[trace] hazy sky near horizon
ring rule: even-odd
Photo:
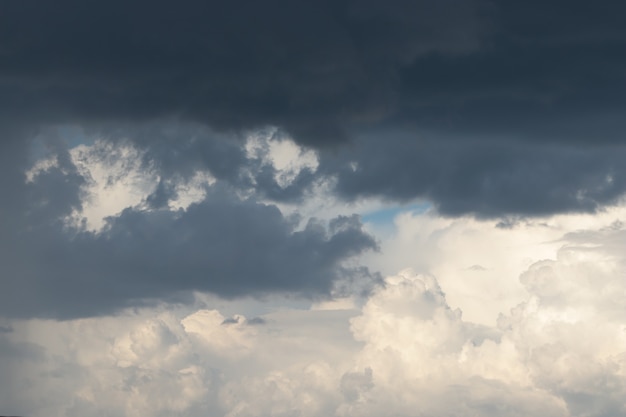
[[[625,415],[626,381],[626,116],[626,6],[618,2],[465,0],[413,1],[391,0],[183,2],[0,1],[0,375],[0,415],[116,416],[335,417],[512,416],[611,417]]]

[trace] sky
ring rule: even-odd
[[[1,1],[0,9],[0,415],[108,417],[180,416],[185,417],[626,417],[626,125],[626,3],[615,1],[379,0],[153,1]]]

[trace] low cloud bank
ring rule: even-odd
[[[554,259],[535,262],[519,278],[528,295],[523,302],[500,315],[495,326],[479,325],[464,320],[461,310],[451,308],[435,277],[407,270],[385,279],[385,284],[374,291],[360,307],[337,310],[290,310],[265,314],[261,318],[227,317],[211,307],[184,310],[152,309],[117,316],[59,322],[34,320],[11,322],[12,331],[1,334],[3,358],[1,366],[14,369],[15,380],[4,382],[2,402],[12,411],[35,415],[44,411],[62,415],[166,415],[283,416],[330,416],[372,417],[388,413],[398,416],[433,415],[521,416],[612,416],[626,413],[622,400],[626,394],[626,312],[622,300],[626,292],[624,252],[626,233],[617,222],[609,228],[568,234]]]

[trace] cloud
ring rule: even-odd
[[[179,114],[225,128],[249,128],[267,124],[285,125],[305,141],[334,141],[343,129],[341,119],[363,118],[363,113],[376,113],[381,104],[375,102],[386,96],[385,85],[392,75],[386,65],[410,61],[416,56],[432,51],[459,53],[475,47],[480,30],[474,22],[478,18],[475,4],[450,0],[440,4],[395,2],[381,9],[375,2],[363,2],[298,4],[277,0],[262,6],[254,2],[216,6],[195,2],[173,9],[165,2],[138,3],[132,7],[117,1],[86,8],[67,2],[65,7],[6,5],[3,38],[8,66],[3,71],[9,78],[3,84],[3,91],[9,95],[25,94],[22,104],[13,110],[49,118],[78,117],[91,120],[106,118],[137,119]],[[61,23],[62,30],[48,26],[51,20]],[[37,91],[29,90],[31,83],[38,85]],[[381,28],[375,37],[370,30]],[[54,112],[48,103],[55,103]]]
[[[366,344],[355,360],[355,369],[361,369],[353,379],[366,381],[362,389],[349,391],[349,400],[338,408],[338,415],[374,416],[393,411],[394,415],[523,415],[536,414],[560,416],[587,415],[592,416],[621,415],[624,411],[621,399],[626,388],[624,369],[626,346],[623,305],[616,300],[624,291],[623,231],[619,224],[594,232],[578,232],[565,237],[555,259],[535,262],[521,275],[520,280],[527,292],[527,299],[508,313],[501,314],[496,327],[476,325],[464,320],[460,310],[450,308],[443,291],[434,277],[408,271],[386,278],[384,287],[377,289],[364,306],[361,315],[351,320],[353,336]],[[346,374],[346,381],[354,377]]]
[[[583,99],[598,98],[610,108],[617,103],[610,86],[624,63],[615,52],[625,33],[616,17],[624,10],[618,3],[600,9],[582,1],[553,3],[551,7],[543,6],[541,17],[531,12],[541,5],[535,1],[521,6],[499,1],[488,2],[447,0],[441,3],[394,1],[383,4],[373,1],[297,5],[279,0],[261,6],[253,2],[216,6],[195,2],[173,9],[165,2],[138,3],[132,7],[115,1],[86,8],[67,1],[65,7],[4,5],[4,80],[2,87],[7,101],[21,94],[10,113],[53,120],[76,118],[87,120],[109,118],[137,120],[175,114],[224,128],[251,128],[271,124],[287,128],[302,143],[331,143],[341,139],[355,125],[382,120],[434,121],[449,118],[464,127],[486,128],[513,123],[522,130],[527,120],[546,122],[550,116],[558,115],[557,125],[565,121],[562,116],[592,111],[591,106],[580,108]],[[583,76],[599,80],[580,84]],[[50,27],[51,22],[60,22],[62,29]]]
[[[54,3],[0,2],[0,45],[0,373],[11,376],[0,381],[0,412],[24,415],[186,415],[344,417],[439,415],[513,416],[528,415],[605,417],[625,414],[624,274],[623,202],[625,193],[624,148],[624,5],[568,1],[514,3],[498,0],[292,2],[283,0],[222,4],[193,1],[177,7],[162,1],[127,3],[62,1]],[[430,207],[430,211],[398,215],[380,243],[372,233],[383,227],[351,213],[381,207],[392,211],[400,204]],[[420,271],[395,273],[401,265]]]
[[[175,8],[162,1],[129,5],[114,1],[86,7],[69,2],[31,7],[17,4],[3,5],[2,58],[0,92],[3,121],[30,127],[69,124],[99,131],[119,132],[155,160],[164,173],[187,176],[201,167],[216,177],[250,188],[275,201],[298,200],[320,180],[338,179],[336,193],[347,200],[371,196],[402,201],[419,198],[433,201],[446,215],[472,214],[488,217],[594,211],[615,203],[624,194],[622,134],[624,130],[622,76],[626,62],[619,52],[626,37],[623,25],[614,18],[624,13],[624,6],[618,3],[598,7],[583,1],[513,4],[499,0],[391,2],[360,1],[297,3],[275,0],[262,5],[249,1],[236,5],[207,5],[197,1]],[[324,151],[318,162],[325,170],[302,169],[284,187],[274,166],[246,157],[241,140],[242,133],[272,127],[288,134],[297,144]],[[240,173],[252,168],[254,180]],[[228,138],[215,141],[216,132]],[[338,148],[342,157],[332,157]]]
[[[537,388],[527,377],[526,364],[520,360],[517,348],[497,329],[473,324],[462,320],[461,310],[452,310],[447,304],[443,293],[434,277],[417,275],[410,271],[404,271],[398,276],[387,278],[386,288],[377,292],[364,307],[362,315],[351,320],[354,337],[366,343],[356,362],[357,367],[368,368],[373,376],[373,386],[362,392],[359,401],[342,405],[340,415],[359,416],[376,416],[392,408],[398,416],[443,414],[458,415],[471,414],[483,416],[500,415],[519,416],[538,413],[544,415],[567,416],[561,399]]]
[[[535,264],[521,277],[521,281],[532,295],[530,300],[512,311],[510,316],[500,317],[499,324],[502,328],[511,329],[510,336],[515,339],[521,350],[528,348],[531,375],[538,385],[562,397],[573,415],[618,415],[625,412],[623,403],[617,399],[626,394],[625,373],[626,334],[623,322],[624,307],[617,302],[615,294],[624,294],[625,287],[620,277],[623,273],[623,256],[615,251],[612,239],[623,239],[624,230],[598,232],[594,237],[606,243],[594,247],[580,246],[573,240],[560,251],[557,260],[546,261]]]
[[[518,278],[536,261],[554,258],[555,254],[564,244],[580,234],[580,240],[590,239],[592,230],[618,230],[626,213],[623,205],[592,214],[567,214],[534,218],[517,218],[511,228],[498,227],[499,220],[479,219],[468,216],[454,218],[442,217],[432,210],[423,213],[406,211],[397,215],[393,221],[393,228],[381,242],[380,251],[364,257],[364,265],[385,275],[393,274],[399,264],[436,276],[439,283],[445,290],[447,303],[455,308],[460,308],[467,320],[492,326],[498,314],[523,301],[527,295],[527,291]],[[610,240],[604,240],[602,244],[607,245]]]
[[[12,297],[3,297],[3,314],[12,316],[35,315],[70,317],[105,313],[141,300],[177,297],[192,290],[207,291],[226,297],[268,294],[272,292],[287,292],[309,297],[330,295],[335,282],[341,279],[340,265],[344,260],[377,247],[374,239],[363,231],[358,218],[336,218],[327,230],[322,223],[311,220],[303,230],[298,230],[273,206],[229,198],[218,193],[209,195],[205,201],[191,205],[185,212],[124,210],[118,217],[111,218],[101,233],[81,232],[73,235],[54,228],[23,236],[13,250],[20,256],[5,260],[5,268],[12,277]],[[38,263],[29,263],[27,255],[38,259]],[[362,268],[359,273],[369,274]]]
[[[251,319],[236,314],[233,321],[216,309],[196,306],[164,306],[127,310],[115,316],[57,322],[37,319],[12,321],[14,331],[0,335],[0,366],[18,362],[21,366],[12,381],[3,381],[3,403],[16,412],[36,415],[38,410],[55,411],[55,415],[134,415],[178,413],[182,415],[265,416],[331,416],[374,417],[385,413],[398,416],[431,415],[519,416],[531,415],[601,417],[625,413],[622,399],[626,393],[626,335],[623,318],[624,229],[617,223],[605,228],[591,228],[565,235],[553,257],[530,264],[519,278],[526,292],[524,300],[501,314],[493,325],[476,324],[466,319],[460,309],[451,307],[436,277],[407,270],[386,278],[384,286],[377,287],[360,307],[350,306],[346,309],[282,310],[261,315],[265,325],[250,326]],[[19,386],[28,387],[16,396],[8,397]],[[157,395],[159,401],[147,401]]]
[[[2,203],[3,215],[0,221],[3,279],[2,316],[79,317],[108,313],[122,307],[165,299],[183,301],[194,291],[208,291],[226,298],[287,293],[308,299],[328,297],[351,286],[350,282],[359,281],[363,289],[370,285],[377,275],[362,267],[344,262],[378,246],[375,239],[365,232],[358,216],[339,216],[330,221],[284,215],[274,204],[261,201],[258,196],[234,185],[238,179],[228,181],[211,165],[175,174],[168,173],[154,148],[149,152],[120,138],[98,140],[69,149],[52,130],[43,132],[32,143],[15,141],[15,151],[2,168],[7,185]],[[154,203],[161,185],[173,191],[159,204]],[[51,161],[44,164],[28,161],[29,148],[38,152],[36,160]]]
[[[293,402],[316,411],[322,409],[316,402],[325,400],[331,386],[325,387],[326,372],[342,372],[333,369],[323,360],[312,363],[311,358],[317,354],[326,359],[348,360],[350,352],[359,346],[349,337],[348,318],[355,312],[337,311],[316,312],[298,311],[275,312],[264,316],[265,326],[249,326],[245,317],[240,315],[239,323],[222,324],[226,318],[217,310],[165,306],[128,311],[114,317],[102,317],[61,322],[45,320],[21,321],[13,339],[0,346],[22,346],[33,336],[46,347],[28,342],[39,349],[30,361],[22,359],[18,370],[13,370],[14,380],[4,381],[0,396],[3,406],[25,415],[38,415],[45,412],[61,415],[165,415],[173,413],[181,415],[226,415],[229,411],[242,413],[255,410],[255,401],[272,406],[281,396],[289,402],[292,388],[283,384],[298,383],[302,388],[302,397]],[[15,363],[15,358],[1,350],[0,365]],[[312,387],[318,391],[312,403],[310,396]],[[73,392],[71,400],[63,392]],[[78,348],[69,347],[68,340]],[[271,394],[254,397],[258,393]]]
[[[505,216],[542,216],[563,212],[593,212],[618,203],[624,194],[624,177],[619,160],[624,157],[622,147],[582,148],[578,147],[515,143],[491,140],[469,140],[461,143],[429,132],[410,134],[395,132],[381,132],[377,134],[368,134],[354,147],[321,159],[321,170],[337,178],[336,191],[339,195],[352,201],[367,197],[381,197],[399,201],[409,201],[419,198],[433,201],[441,214],[452,216],[471,214],[481,217],[494,218]],[[386,151],[379,152],[381,135],[385,135]],[[348,161],[352,161],[357,165],[349,166]]]
[[[432,202],[440,213],[448,216],[473,215],[484,218],[505,218],[511,221],[519,217],[535,217],[568,212],[595,212],[619,203],[623,197],[626,183],[620,161],[624,158],[622,146],[607,144],[595,147],[564,143],[558,144],[542,141],[507,140],[502,137],[478,137],[466,138],[462,135],[428,130],[396,129],[373,129],[369,132],[356,134],[349,146],[314,151],[298,145],[281,129],[269,128],[238,135],[221,134],[200,125],[172,121],[85,132],[87,138],[105,138],[111,153],[119,146],[143,154],[144,164],[137,166],[158,176],[161,183],[151,198],[153,205],[176,199],[175,182],[189,181],[201,171],[243,193],[254,194],[265,200],[288,205],[303,204],[321,190],[347,202],[374,199],[399,202],[409,202],[419,199]],[[380,149],[384,140],[385,150]]]

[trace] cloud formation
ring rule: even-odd
[[[174,120],[231,133],[276,127],[300,143],[322,151],[320,176],[338,179],[337,194],[349,200],[366,195],[398,200],[421,198],[431,200],[447,215],[472,214],[487,217],[516,214],[533,216],[561,212],[590,212],[614,203],[626,191],[620,161],[623,156],[624,67],[623,50],[626,33],[615,17],[624,14],[624,6],[611,1],[596,6],[583,1],[527,2],[522,6],[503,1],[395,1],[288,2],[277,0],[263,5],[248,1],[234,5],[209,5],[195,1],[176,8],[161,1],[128,5],[116,1],[85,5],[70,1],[32,6],[11,2],[3,3],[1,41],[3,45],[0,90],[3,120],[33,126],[51,124],[77,124],[100,130]],[[211,165],[219,175],[230,178],[247,162],[237,140],[230,144],[199,137],[191,145],[184,130],[173,134],[126,135],[133,141],[160,156],[162,165],[183,172],[199,164]],[[305,170],[287,190],[275,185],[268,165],[255,182],[272,200],[298,198],[315,183],[313,171]],[[345,172],[350,163],[357,163],[361,170]],[[332,150],[342,148],[339,159]]]
[[[2,401],[12,411],[35,415],[54,410],[57,415],[99,415],[105,411],[112,415],[220,415],[232,417],[299,415],[309,417],[333,416],[374,417],[385,413],[398,416],[430,415],[523,416],[529,415],[602,417],[625,414],[622,398],[626,395],[626,335],[623,318],[624,229],[617,224],[610,227],[567,235],[555,258],[534,263],[519,278],[527,293],[524,301],[500,315],[495,325],[478,325],[464,319],[461,310],[450,307],[436,277],[407,270],[385,279],[385,285],[377,288],[360,308],[344,310],[288,310],[264,314],[261,321],[239,315],[228,318],[217,310],[201,306],[178,308],[154,307],[114,316],[60,322],[37,320],[14,322],[14,331],[0,335],[3,365],[21,366],[20,381],[3,382]],[[18,393],[17,386],[29,388]]]
[[[50,156],[32,170],[20,172],[21,164],[8,160],[3,169],[13,182],[7,189],[6,211],[1,224],[3,250],[1,254],[3,271],[2,316],[71,318],[110,313],[118,308],[166,299],[184,301],[192,291],[207,291],[225,297],[261,296],[276,293],[297,295],[309,299],[325,297],[357,287],[364,289],[376,282],[377,276],[361,266],[344,264],[348,259],[377,248],[376,238],[366,233],[357,215],[339,216],[328,220],[284,215],[275,205],[260,201],[253,195],[238,195],[237,189],[212,177],[214,171],[210,165],[207,179],[196,184],[198,195],[191,197],[185,187],[194,177],[170,183],[170,194],[157,204],[164,180],[173,180],[178,177],[159,177],[163,170],[145,154],[131,147],[102,143],[70,150],[49,140]],[[180,198],[189,200],[181,206]]]
[[[410,201],[418,196],[434,203],[441,214],[452,216],[471,214],[492,219],[504,216],[542,216],[557,213],[598,211],[607,205],[616,205],[623,196],[626,183],[620,161],[624,158],[624,148],[610,146],[594,148],[589,147],[544,145],[494,140],[469,140],[456,143],[428,132],[412,135],[390,132],[381,138],[374,134],[369,134],[360,143],[359,147],[347,149],[338,155],[322,159],[322,168],[337,174],[337,193],[351,200],[379,196],[398,201]],[[381,139],[385,141],[385,152],[378,151]]]
[[[117,1],[86,5],[70,1],[50,6],[44,3],[34,7],[13,3],[4,4],[2,41],[5,59],[3,90],[6,98],[23,96],[10,113],[37,115],[45,118],[118,119],[136,119],[178,115],[226,128],[251,128],[269,124],[284,126],[304,143],[332,143],[345,134],[344,121],[376,116],[392,98],[388,86],[392,79],[394,67],[429,52],[462,53],[475,47],[480,34],[478,3],[449,0],[433,5],[428,2],[392,2],[382,7],[376,2],[290,2],[277,0],[262,5],[252,1],[235,4],[206,4],[197,0],[176,8],[163,1],[128,4]]]
[[[357,217],[340,217],[331,221],[328,229],[321,223],[311,220],[303,230],[294,230],[295,225],[283,216],[277,208],[248,201],[236,201],[217,194],[208,196],[206,201],[192,205],[184,212],[160,211],[148,212],[126,209],[118,217],[110,219],[101,233],[81,232],[69,236],[61,230],[46,229],[21,237],[3,263],[7,273],[14,275],[12,291],[2,296],[3,315],[13,316],[36,315],[66,317],[99,314],[143,300],[177,297],[193,290],[208,291],[227,297],[268,294],[272,292],[285,292],[311,297],[331,295],[335,282],[342,278],[341,261],[377,247],[374,238],[364,232]],[[36,264],[30,263],[31,256],[39,260]]]
[[[620,399],[625,397],[624,268],[625,122],[625,6],[619,2],[466,0],[417,1],[391,0],[188,2],[180,6],[162,1],[109,2],[62,0],[53,3],[0,1],[0,373],[12,376],[0,382],[0,413],[27,415],[220,415],[230,417],[356,417],[433,415],[602,417],[626,414]]]

